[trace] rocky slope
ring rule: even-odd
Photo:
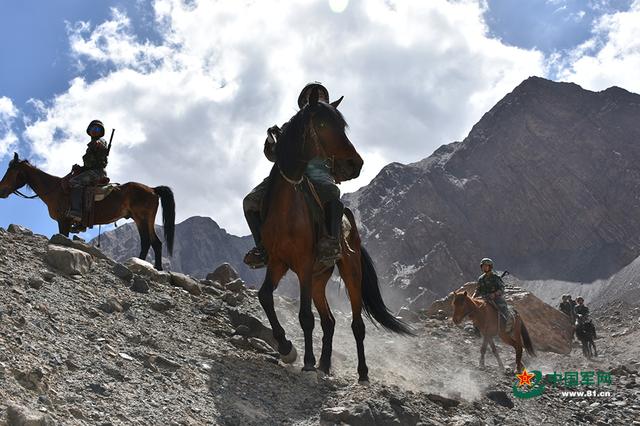
[[[532,76],[523,82],[485,114],[463,141],[442,146],[431,156],[419,162],[405,165],[396,163],[386,166],[369,185],[345,197],[346,203],[355,211],[363,229],[363,239],[385,279],[409,297],[425,292],[436,298],[479,274],[478,260],[486,256],[492,256],[499,266],[526,280],[558,280],[585,282],[608,278],[640,255],[640,201],[638,182],[640,178],[640,96],[615,87],[599,92],[587,91],[574,84],[553,82]]]
[[[186,273],[196,277],[202,278],[223,262],[228,262],[238,270],[243,279],[250,283],[262,283],[264,272],[248,269],[242,261],[245,253],[253,246],[253,241],[250,236],[238,237],[228,233],[211,218],[194,216],[176,225],[174,255],[169,258],[164,248],[163,262],[170,270]],[[116,260],[122,260],[139,255],[140,249],[140,238],[134,223],[128,223],[101,235],[101,250]],[[156,232],[162,239],[163,233],[162,226],[156,225]],[[151,249],[147,259],[153,263],[154,255]],[[97,238],[91,241],[93,245],[97,244]]]
[[[477,368],[479,342],[472,329],[455,327],[448,318],[416,317],[417,338],[400,338],[380,331],[368,323],[366,345],[372,383],[368,386],[356,385],[356,355],[349,314],[335,310],[334,373],[325,378],[300,374],[300,359],[292,366],[282,365],[269,345],[270,338],[254,290],[247,289],[229,268],[221,267],[206,280],[197,280],[181,274],[156,273],[145,263],[131,260],[119,265],[88,245],[55,237],[52,242],[13,225],[8,232],[0,228],[0,412],[0,422],[9,425],[95,424],[184,425],[209,424],[240,425],[293,424],[422,425],[549,424],[569,423],[630,424],[640,416],[640,379],[638,375],[640,312],[621,304],[603,307],[598,345],[601,357],[589,362],[575,351],[568,356],[542,352],[538,358],[524,360],[528,366],[545,371],[600,370],[613,372],[610,398],[561,397],[559,388],[547,391],[542,397],[526,400],[511,397],[513,376],[490,366],[482,371]],[[302,337],[297,317],[297,302],[279,297],[275,303],[287,332],[299,349]],[[513,353],[501,346],[504,360],[513,366]]]

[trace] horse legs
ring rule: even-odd
[[[290,341],[286,339],[285,332],[278,319],[274,307],[273,293],[276,288],[280,280],[284,275],[287,269],[283,264],[273,265],[270,264],[267,269],[264,281],[258,293],[259,300],[268,318],[273,332],[273,336],[278,343],[278,350],[284,363],[293,363],[297,356],[295,349]]]
[[[67,237],[69,236],[70,228],[70,224],[68,220],[64,219],[65,220],[60,220],[58,221],[58,225],[59,233]]]
[[[312,295],[315,306],[320,316],[323,333],[322,344],[322,350],[318,368],[322,373],[329,374],[331,365],[332,345],[332,341],[335,327],[335,319],[332,314],[326,298],[325,290],[326,284],[332,273],[332,268],[321,275],[314,277],[312,288]]]
[[[492,337],[489,342],[492,352],[494,355],[497,361],[500,370],[504,370],[504,366],[502,362],[494,342]]]
[[[148,232],[150,237],[151,245],[153,249],[155,256],[155,269],[159,271],[163,270],[162,265],[162,242],[158,237],[155,231],[155,226],[153,221],[149,221],[151,222],[147,222],[148,226]]]
[[[315,320],[312,310],[312,277],[311,268],[298,275],[300,283],[300,303],[299,318],[300,324],[304,333],[305,347],[304,362],[303,371],[315,371],[315,366],[316,360],[313,351],[313,332]]]
[[[489,339],[487,336],[483,336],[483,340],[481,345],[480,354],[479,364],[480,368],[484,368],[485,366],[485,355],[488,343],[489,343]]]
[[[150,247],[150,238],[148,225],[143,220],[139,219],[134,219],[140,236],[141,244],[141,249],[140,253],[139,258],[145,261]]]
[[[364,384],[369,384],[368,369],[366,363],[364,346],[365,332],[365,325],[362,318],[362,273],[360,261],[361,251],[356,249],[356,253],[346,253],[343,249],[343,258],[338,263],[340,274],[347,288],[350,300],[352,311],[352,329],[356,342],[358,358],[358,365],[359,383]]]

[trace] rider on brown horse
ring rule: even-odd
[[[340,249],[339,236],[341,229],[341,221],[344,207],[340,199],[340,191],[336,184],[332,169],[331,159],[324,156],[319,156],[309,161],[305,174],[313,184],[324,209],[325,215],[325,225],[318,246],[318,261],[327,266],[332,266],[340,256]],[[246,219],[254,239],[256,246],[247,253],[244,260],[251,268],[259,268],[265,266],[267,261],[267,255],[261,239],[261,228],[262,224],[261,209],[269,178],[265,178],[262,182],[249,193],[242,202]],[[310,95],[313,89],[317,90],[319,100],[329,103],[329,92],[321,83],[315,82],[306,85],[302,90],[298,98],[298,105],[301,110],[308,103]],[[275,148],[281,129],[276,125],[267,130],[268,136],[265,142],[264,153],[269,161],[275,162]]]
[[[502,278],[493,272],[493,261],[488,258],[483,258],[480,265],[483,273],[478,279],[478,284],[473,296],[474,297],[479,296],[493,304],[498,309],[499,313],[506,321],[505,330],[508,334],[511,330],[513,325],[513,316],[510,314],[507,303],[503,296],[504,294],[505,286]]]
[[[83,194],[85,187],[96,185],[107,178],[105,170],[109,153],[109,148],[107,143],[103,138],[105,131],[103,123],[98,120],[92,120],[86,131],[91,138],[90,142],[87,145],[87,149],[83,159],[83,166],[74,165],[72,171],[73,177],[69,179],[70,193],[70,209],[68,214],[71,219],[77,222],[82,222],[82,216]]]

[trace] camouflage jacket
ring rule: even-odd
[[[575,313],[578,314],[585,315],[585,316],[589,315],[589,309],[587,306],[583,305],[577,305],[574,310],[575,310]]]
[[[90,141],[87,145],[87,150],[84,156],[82,157],[85,170],[101,170],[107,167],[108,147],[107,142],[101,138],[99,139]]]
[[[485,296],[499,290],[504,291],[505,287],[504,283],[501,277],[500,277],[494,273],[488,274],[482,274],[478,279],[476,293],[481,296]]]

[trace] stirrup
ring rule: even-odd
[[[267,266],[267,254],[265,249],[257,248],[259,247],[255,247],[248,252],[247,252],[243,260],[244,263],[252,269],[258,269]]]

